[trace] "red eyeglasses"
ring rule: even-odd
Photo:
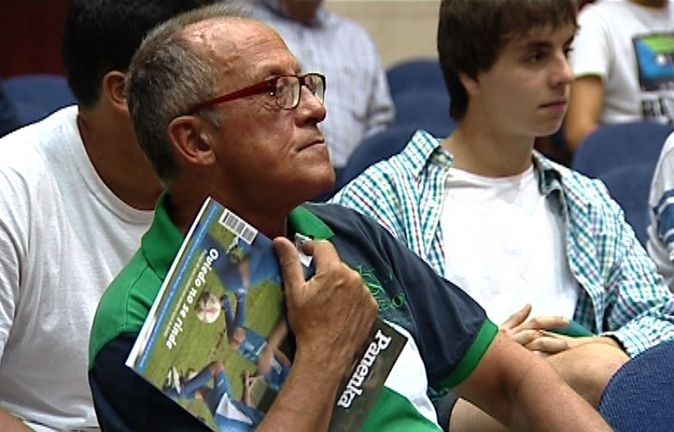
[[[222,96],[217,97],[198,104],[189,109],[187,114],[191,115],[202,109],[215,105],[267,92],[275,97],[275,101],[281,109],[290,110],[296,108],[299,103],[302,85],[305,87],[323,104],[326,84],[324,75],[317,73],[309,73],[304,75],[286,75],[278,76]]]

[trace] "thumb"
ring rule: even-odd
[[[278,237],[273,240],[273,244],[278,257],[284,283],[285,293],[289,300],[294,301],[296,296],[296,290],[303,285],[305,281],[303,272],[297,249],[289,240],[283,237]]]

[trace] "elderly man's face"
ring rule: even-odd
[[[216,151],[224,188],[233,188],[239,196],[255,197],[267,205],[297,204],[329,189],[334,182],[334,172],[330,163],[327,146],[317,124],[325,118],[326,113],[324,105],[302,86],[299,104],[295,109],[288,110],[280,109],[273,94],[263,93],[225,103],[217,107],[222,123]],[[226,94],[277,76],[301,73],[298,62],[275,32],[260,23],[244,20],[230,21],[224,23],[218,22],[200,36],[213,56],[217,56],[222,72],[218,94]]]

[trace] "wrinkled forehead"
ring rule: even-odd
[[[299,66],[297,60],[287,47],[284,41],[273,29],[262,23],[251,19],[227,17],[204,21],[187,26],[184,30],[184,37],[196,46],[202,55],[216,62],[223,75],[236,75],[244,77],[250,77],[265,74],[264,69],[269,69],[276,73],[298,72]]]

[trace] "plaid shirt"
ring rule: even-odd
[[[674,339],[674,297],[664,285],[653,264],[639,243],[618,204],[610,198],[604,184],[597,180],[592,180],[555,163],[534,152],[534,165],[539,178],[539,188],[542,194],[554,196],[558,200],[566,225],[566,251],[571,271],[580,288],[574,319],[597,334],[614,337],[620,341],[629,355],[633,356],[664,340]],[[446,278],[443,238],[440,221],[447,184],[448,170],[452,163],[452,156],[441,147],[441,142],[425,132],[418,131],[401,153],[388,160],[372,166],[333,197],[332,202],[352,208],[375,219],[397,238],[405,243],[442,275]]]

